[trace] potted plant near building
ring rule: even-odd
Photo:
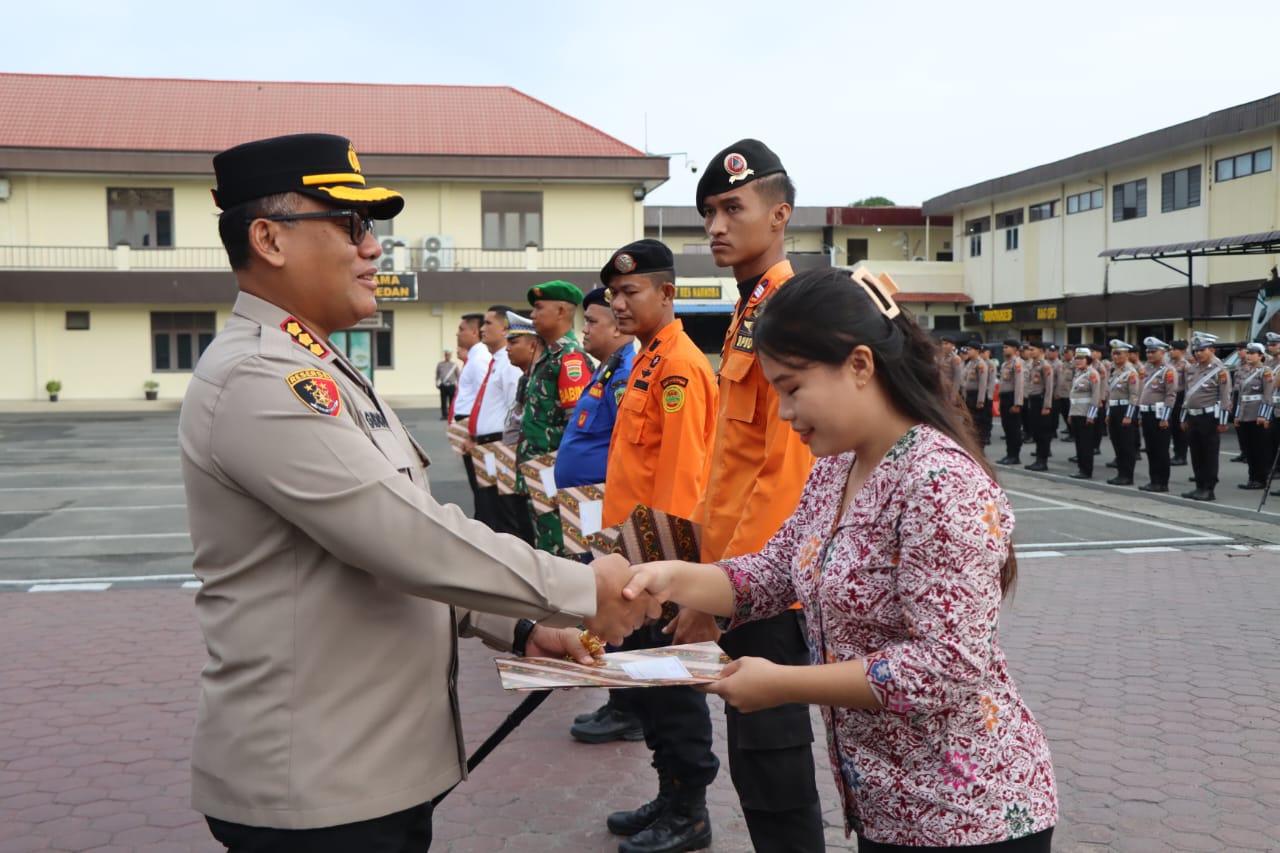
[[[156,380],[146,380],[144,384],[145,400],[153,401],[157,399],[159,384]]]
[[[58,395],[63,384],[58,380],[52,379],[47,381],[45,387],[49,395],[50,402],[58,402]]]

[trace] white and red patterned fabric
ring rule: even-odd
[[[853,452],[817,461],[795,513],[761,552],[721,561],[735,588],[735,614],[729,626],[775,614],[800,600],[807,616],[811,661],[822,664],[863,659],[881,709],[823,708],[830,757],[845,816],[846,830],[881,843],[948,846],[985,844],[1021,837],[1057,824],[1056,786],[1047,740],[1011,680],[996,634],[1001,600],[1000,572],[1008,554],[1015,519],[1003,491],[969,455],[944,434],[924,425],[910,429],[876,467],[837,524],[836,517],[854,458]]]

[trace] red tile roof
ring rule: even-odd
[[[0,74],[0,147],[143,151],[214,152],[251,139],[296,132],[330,132],[349,137],[360,154],[586,157],[642,157],[644,153],[511,87],[502,87],[154,79],[16,74]]]

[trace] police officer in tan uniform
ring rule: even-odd
[[[1102,414],[1102,407],[1105,400],[1105,386],[1092,361],[1089,346],[1075,348],[1073,378],[1069,393],[1069,415],[1077,454],[1069,460],[1078,463],[1078,470],[1068,475],[1074,479],[1092,479],[1094,464],[1094,423]]]
[[[965,402],[973,421],[979,442],[983,444],[989,443],[991,416],[988,394],[988,374],[989,364],[982,356],[982,342],[972,339],[961,350],[966,359],[966,366],[962,386]]]
[[[1269,466],[1272,460],[1267,432],[1271,415],[1272,371],[1264,362],[1266,352],[1263,343],[1251,342],[1244,347],[1243,366],[1238,373],[1240,379],[1236,397],[1237,403],[1234,415],[1234,423],[1239,434],[1248,468],[1248,481],[1237,486],[1242,489],[1256,490],[1265,488]]]
[[[1043,472],[1048,470],[1047,462],[1054,432],[1052,416],[1053,366],[1045,359],[1042,344],[1037,341],[1031,341],[1025,346],[1030,359],[1024,362],[1024,371],[1026,387],[1025,410],[1029,412],[1028,417],[1032,439],[1035,443],[1035,460],[1024,467],[1028,470]]]
[[[1144,492],[1167,492],[1170,473],[1169,449],[1172,433],[1170,421],[1180,387],[1177,370],[1165,361],[1170,345],[1155,337],[1150,336],[1144,339],[1148,367],[1142,379],[1138,401],[1138,409],[1146,450],[1150,481],[1138,488]]]
[[[1186,356],[1188,345],[1187,341],[1178,339],[1171,342],[1168,363],[1176,370],[1178,383],[1178,392],[1173,411],[1170,416],[1171,432],[1171,466],[1176,467],[1187,465],[1187,433],[1180,428],[1185,399],[1186,381],[1186,372],[1189,362]]]
[[[371,221],[394,217],[404,205],[399,193],[367,185],[350,141],[330,134],[302,134],[246,143],[215,156],[219,230],[240,290],[227,325],[199,360],[183,403],[178,427],[196,575],[203,583],[194,605],[209,653],[202,672],[192,760],[193,807],[206,815],[214,837],[233,850],[306,851],[426,850],[430,843],[432,799],[466,777],[457,688],[456,636],[478,636],[496,648],[590,660],[573,626],[583,622],[610,642],[618,642],[647,616],[620,596],[630,573],[622,557],[609,557],[592,568],[548,555],[465,517],[457,506],[437,504],[428,488],[426,455],[360,372],[330,345],[329,336],[373,313],[379,245]]]
[[[1117,475],[1107,480],[1109,485],[1132,485],[1136,459],[1136,439],[1139,387],[1139,374],[1128,359],[1133,346],[1119,339],[1111,339],[1110,344],[1114,368],[1107,382],[1107,425],[1116,460]]]
[[[999,390],[1000,414],[1007,454],[996,463],[1003,465],[1021,464],[1020,453],[1023,440],[1022,432],[1023,426],[1022,409],[1026,392],[1023,360],[1019,353],[1019,344],[1017,340],[1010,339],[1003,342],[1003,360],[999,367]]]
[[[1218,481],[1220,434],[1226,432],[1231,413],[1231,381],[1228,371],[1215,354],[1214,346],[1217,336],[1197,332],[1192,334],[1191,347],[1195,363],[1188,366],[1185,377],[1186,387],[1181,427],[1187,434],[1196,488],[1181,495],[1186,498],[1201,501],[1215,501],[1214,489]]]

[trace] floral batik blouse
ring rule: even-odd
[[[1056,825],[1056,787],[1048,746],[1040,727],[1019,696],[998,641],[1001,568],[1008,554],[1015,519],[1003,491],[965,451],[943,434],[927,426],[914,426],[893,446],[837,521],[854,453],[822,458],[815,464],[794,515],[760,552],[720,562],[735,589],[735,613],[728,626],[777,614],[799,600],[806,614],[812,663],[863,660],[880,709],[823,708],[830,757],[845,816],[846,830],[882,843],[947,846],[986,844],[1021,837]]]

